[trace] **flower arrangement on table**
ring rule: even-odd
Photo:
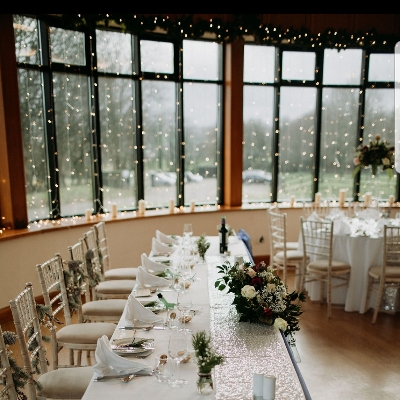
[[[218,272],[224,275],[215,281],[215,287],[221,291],[228,287],[228,293],[235,294],[233,302],[240,316],[240,321],[255,322],[261,322],[279,329],[294,342],[293,333],[300,330],[299,325],[299,317],[302,313],[300,303],[306,301],[306,296],[304,292],[299,294],[295,291],[288,293],[286,285],[281,280],[274,269],[263,261],[257,264],[246,262],[240,265],[236,263],[233,265],[228,261],[221,266],[217,266]]]
[[[376,175],[378,169],[381,165],[383,171],[387,171],[389,178],[393,178],[394,152],[394,146],[392,146],[385,140],[381,140],[381,136],[377,134],[374,140],[370,141],[368,145],[364,145],[360,144],[356,149],[356,152],[354,160],[355,167],[353,171],[353,177],[360,171],[362,167],[367,167],[371,166],[372,171],[372,175]]]

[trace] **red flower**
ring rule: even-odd
[[[272,310],[268,307],[264,309],[263,312],[263,316],[264,316],[268,318],[272,318],[273,316],[273,314]]]
[[[257,277],[253,278],[251,282],[252,286],[257,287],[257,286],[261,286],[262,284],[262,279],[260,277]]]

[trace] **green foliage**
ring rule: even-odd
[[[222,364],[225,360],[224,356],[216,354],[211,345],[211,336],[203,330],[192,335],[192,344],[195,351],[195,355],[200,373],[210,373],[212,369],[217,365]]]
[[[210,244],[207,240],[204,233],[203,235],[200,235],[196,242],[199,255],[204,262],[205,259],[205,255],[210,246]]]
[[[64,262],[68,265],[68,270],[64,270],[64,277],[70,311],[71,315],[78,312],[81,305],[81,297],[84,293],[83,282],[85,278],[84,272],[81,266],[82,261],[71,260]]]

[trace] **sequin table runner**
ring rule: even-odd
[[[252,383],[253,373],[262,373],[276,376],[276,400],[294,400],[305,399],[304,393],[280,332],[264,324],[258,324],[243,322],[239,322],[236,310],[232,303],[233,295],[216,289],[214,283],[220,276],[216,267],[227,260],[233,263],[233,258],[223,258],[219,256],[207,256],[209,293],[210,299],[210,326],[213,344],[217,352],[227,357],[225,363],[216,367],[214,373],[216,393],[215,398],[219,400],[253,400]]]

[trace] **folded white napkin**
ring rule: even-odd
[[[180,242],[176,239],[170,236],[169,236],[158,230],[156,230],[156,237],[159,241],[163,243],[168,244],[178,245],[179,243]]]
[[[345,221],[341,219],[336,219],[334,223],[333,232],[334,234],[339,235],[350,235],[351,233],[351,229],[348,223]]]
[[[167,267],[166,265],[152,260],[148,258],[148,257],[144,252],[141,256],[141,266],[147,271],[154,271],[155,273],[164,272]]]
[[[95,358],[97,363],[93,366],[96,377],[126,375],[136,373],[150,374],[151,370],[151,367],[141,363],[119,356],[112,351],[111,345],[106,335],[104,335],[97,340],[97,346],[95,352]]]
[[[136,276],[136,280],[135,289],[141,288],[152,287],[169,286],[170,282],[166,279],[152,274],[147,271],[146,270],[143,266],[139,266],[138,269]]]
[[[127,301],[126,308],[126,319],[135,325],[135,321],[138,321],[150,324],[163,321],[163,317],[158,316],[148,309],[142,304],[131,294],[130,294]]]
[[[314,211],[307,217],[307,221],[324,221],[324,219],[319,216],[316,211]]]
[[[170,254],[174,252],[174,248],[163,243],[159,240],[158,239],[153,237],[152,240],[152,252],[155,256],[156,254],[161,255],[165,255]]]

